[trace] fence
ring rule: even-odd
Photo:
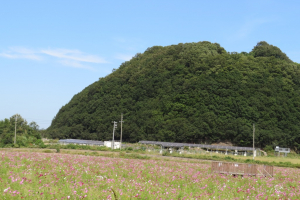
[[[272,177],[273,175],[273,166],[260,165],[252,164],[239,163],[219,162],[212,162],[212,172],[226,174],[237,175],[260,176],[268,176]]]

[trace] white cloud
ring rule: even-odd
[[[10,50],[0,53],[0,56],[5,57],[11,59],[21,59],[38,60],[42,60],[42,57],[38,54],[40,53],[23,47],[12,47],[8,49]]]
[[[126,54],[128,55],[124,54],[119,54],[115,56],[115,58],[120,60],[127,61],[131,60],[133,56],[134,55],[130,55]]]
[[[61,58],[76,61],[86,62],[95,63],[106,63],[108,62],[104,59],[100,57],[93,55],[88,55],[78,50],[64,49],[53,49],[51,50],[41,50],[41,52],[47,55],[59,58]]]
[[[89,66],[84,65],[77,61],[67,60],[61,60],[58,62],[65,66],[74,67],[72,68],[77,68],[86,69],[93,70],[95,69]]]
[[[105,59],[98,56],[94,55],[87,54],[78,50],[68,49],[50,49],[34,50],[22,47],[10,47],[7,51],[1,52],[0,51],[0,56],[3,57],[11,59],[20,59],[41,60],[45,60],[57,62],[65,66],[70,66],[70,67],[86,69],[95,70],[92,67],[84,65],[84,63],[88,63],[99,64],[108,63]]]

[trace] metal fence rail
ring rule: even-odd
[[[180,143],[167,142],[153,141],[139,141],[140,144],[145,144],[149,145],[150,144],[155,145],[159,145],[163,147],[173,147],[177,148],[186,147],[197,147],[207,149],[224,150],[230,150],[247,151],[253,151],[253,148],[251,147],[246,147],[228,146],[214,145],[198,144]],[[257,147],[256,149],[258,149]]]

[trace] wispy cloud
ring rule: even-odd
[[[124,61],[128,61],[132,59],[133,55],[125,54],[119,54],[115,56],[116,59]]]
[[[1,52],[0,51],[0,56],[3,57],[11,59],[18,59],[41,60],[48,60],[56,62],[61,64],[65,66],[70,66],[70,67],[86,69],[93,70],[93,68],[89,66],[85,65],[88,63],[93,64],[99,64],[108,63],[105,59],[96,55],[91,55],[80,51],[75,49],[50,49],[34,50],[22,47],[10,47],[7,51]]]
[[[47,55],[59,58],[61,58],[76,61],[86,62],[95,63],[107,63],[107,61],[99,56],[91,55],[86,54],[78,50],[62,49],[51,49],[47,50],[41,50],[41,52]]]
[[[86,69],[93,70],[95,69],[89,66],[84,65],[77,61],[67,60],[60,60],[59,63],[65,66],[74,67],[72,68],[77,68]]]
[[[0,54],[1,57],[5,57],[11,59],[21,59],[38,60],[42,60],[42,57],[38,54],[40,53],[23,47],[10,47],[9,50],[5,51],[1,53]]]

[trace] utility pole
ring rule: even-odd
[[[14,143],[16,146],[16,131],[17,121],[17,117],[18,117],[16,113],[15,118],[15,134]]]
[[[254,140],[255,136],[255,125],[253,122],[253,161],[254,159],[255,155],[254,157],[255,149],[255,143],[254,145],[255,141],[255,138]]]
[[[117,122],[113,121],[113,125],[114,123],[113,127],[113,131],[112,144],[112,149],[114,149],[114,135],[115,129],[117,126]]]
[[[121,113],[121,122],[120,120],[121,126],[121,130],[120,143],[120,149],[121,151],[122,143],[122,123],[124,122],[123,119],[123,113]]]

